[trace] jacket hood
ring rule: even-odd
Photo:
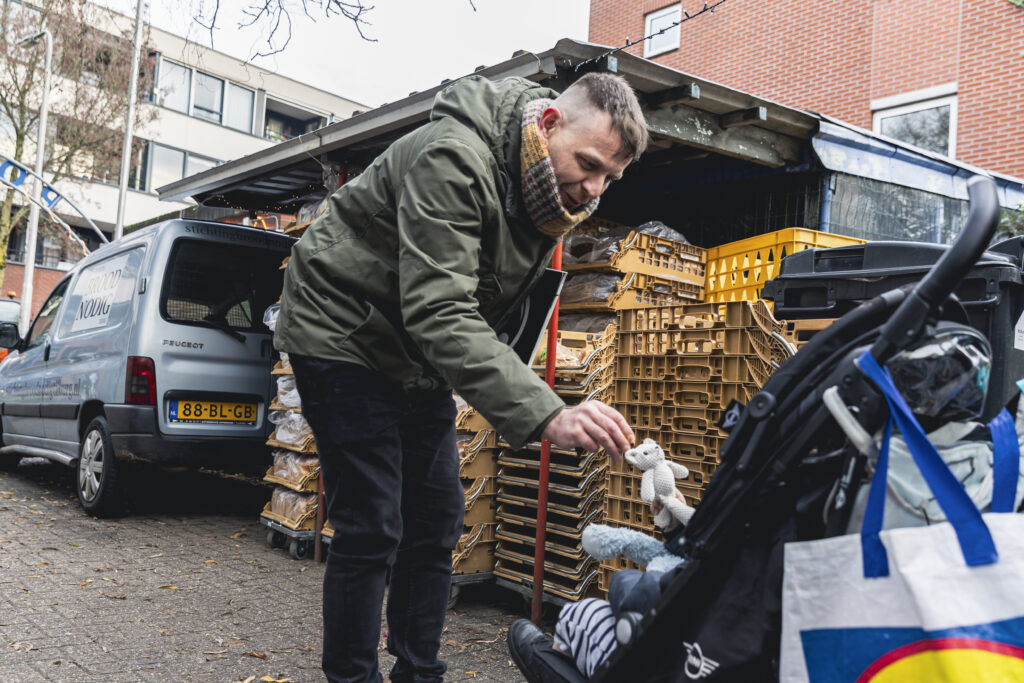
[[[529,101],[544,97],[553,99],[558,96],[557,92],[528,80],[516,77],[493,81],[480,76],[468,76],[453,83],[438,93],[434,101],[430,116],[431,120],[450,117],[475,131],[492,151],[499,163],[518,175],[518,161],[522,109]]]

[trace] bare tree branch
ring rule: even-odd
[[[38,130],[44,67],[42,46],[21,47],[8,40],[0,40],[0,128],[5,136],[4,153],[31,169],[37,147],[44,149],[43,174],[50,185],[60,180],[116,182],[121,149],[123,124],[130,97],[125,87],[131,70],[132,29],[123,34],[111,30],[106,11],[84,0],[36,0],[30,3],[0,3],[0,18],[7,34],[16,36],[39,30],[44,23],[53,31],[54,46],[49,103],[50,117],[46,132]],[[0,272],[5,267],[7,246],[12,229],[22,223],[28,211],[28,202],[9,189],[0,195]],[[136,124],[143,127],[157,116],[156,107],[140,107]],[[152,70],[144,69],[136,96],[141,97],[152,85]]]
[[[294,13],[300,11],[309,21],[316,22],[320,18],[328,20],[342,18],[351,21],[361,39],[371,42],[378,40],[366,34],[364,28],[371,25],[366,17],[375,7],[363,4],[363,0],[249,0],[240,10],[244,18],[237,23],[238,28],[258,30],[260,35],[249,59],[273,56],[284,51],[290,43],[293,33]],[[214,33],[221,18],[221,0],[198,0],[199,6],[194,18],[197,24],[210,33],[210,47],[214,47]]]
[[[220,0],[212,0],[213,6],[212,14],[208,24],[204,24],[202,20],[202,15],[195,17],[195,20],[198,25],[208,30],[210,35],[210,44],[213,45],[214,41],[214,34],[220,9]]]

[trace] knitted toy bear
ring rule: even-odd
[[[653,521],[663,530],[674,518],[684,525],[688,523],[695,510],[675,497],[676,490],[674,480],[688,476],[688,470],[684,467],[666,460],[663,451],[653,439],[646,439],[643,443],[625,454],[626,460],[643,471],[641,483],[641,499],[651,503],[657,498],[663,507]],[[582,546],[596,560],[605,560],[621,555],[645,567],[647,571],[668,571],[682,562],[682,558],[669,552],[662,542],[640,531],[624,528],[615,528],[600,524],[589,524],[582,533]]]
[[[627,461],[642,471],[641,488],[640,494],[643,501],[650,502],[657,500],[663,505],[662,510],[655,516],[654,521],[660,528],[665,528],[673,516],[685,525],[689,522],[694,510],[675,498],[676,489],[674,480],[687,478],[689,473],[685,466],[667,460],[663,450],[653,439],[647,438],[637,447],[627,451],[624,456]]]

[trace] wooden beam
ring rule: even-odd
[[[756,126],[723,127],[717,115],[682,104],[664,108],[645,108],[645,115],[650,133],[655,136],[697,148],[774,167],[784,166],[788,163],[798,163],[801,158],[801,140]]]
[[[767,121],[767,108],[763,106],[758,106],[752,108],[734,111],[720,116],[720,123],[723,128],[729,128],[753,124]]]
[[[663,107],[668,105],[696,100],[700,98],[700,87],[695,83],[690,83],[647,94],[647,100],[648,105],[653,108],[658,107]]]

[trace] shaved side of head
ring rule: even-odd
[[[635,93],[625,79],[617,75],[591,73],[582,77],[565,90],[554,102],[554,106],[561,111],[568,126],[580,118],[590,116],[599,111],[609,114],[612,128],[621,138],[620,156],[633,161],[637,160],[647,147],[649,136],[645,119]]]

